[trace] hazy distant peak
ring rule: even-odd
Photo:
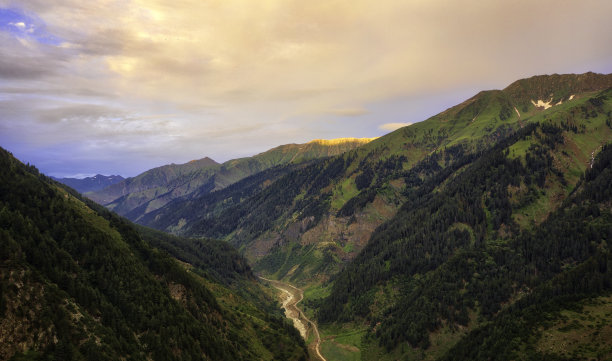
[[[108,186],[121,182],[124,178],[119,175],[113,175],[107,176],[100,174],[96,174],[95,176],[82,178],[59,178],[51,177],[55,180],[59,182],[69,186],[81,193],[84,193],[92,191],[100,190]]]
[[[84,178],[86,179],[88,178],[97,179],[123,179],[125,178],[120,175],[111,175],[107,176],[100,174],[98,174],[94,175],[96,176]]]

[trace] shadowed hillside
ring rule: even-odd
[[[208,158],[202,159],[179,165],[172,164],[153,169],[96,192],[88,193],[88,197],[120,214],[125,216],[134,221],[176,199],[191,199],[226,187],[246,177],[277,166],[297,164],[314,159],[338,155],[367,143],[372,139],[343,138],[334,140],[315,140],[305,144],[293,144],[283,145],[251,157],[232,160],[219,164]]]
[[[0,148],[0,314],[0,359],[39,360],[103,360],[132,359],[174,360],[197,359],[223,360],[284,359],[306,360],[306,349],[297,331],[283,320],[273,301],[258,284],[244,260],[227,245],[211,241],[196,245],[178,238],[168,240],[154,231],[138,230],[129,222],[80,197],[71,189],[62,187],[37,171],[34,167],[24,165]],[[174,253],[192,264],[180,264],[166,252]],[[238,283],[251,289],[240,292],[232,291],[232,285]],[[168,250],[162,252],[151,245]],[[258,296],[249,298],[249,292]]]
[[[425,121],[405,127],[340,156],[303,163],[294,169],[285,167],[258,173],[222,190],[188,200],[178,200],[146,215],[139,222],[156,228],[192,236],[212,236],[226,239],[241,249],[255,264],[256,269],[296,280],[319,275],[325,278],[339,270],[345,262],[355,257],[366,244],[377,227],[394,216],[416,189],[420,189],[431,180],[446,177],[473,161],[478,154],[530,124],[544,121],[552,117],[566,128],[563,135],[568,141],[560,156],[567,159],[565,167],[570,184],[574,184],[590,160],[592,154],[611,134],[606,124],[607,110],[588,100],[596,98],[597,90],[612,86],[612,76],[597,74],[540,76],[518,81],[503,90],[486,91]],[[548,108],[533,106],[541,97],[541,91],[572,92],[563,103]],[[521,153],[530,145],[525,141],[515,145],[514,151]],[[521,99],[529,99],[526,110],[519,110]],[[557,188],[553,197],[566,197]]]

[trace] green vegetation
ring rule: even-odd
[[[242,251],[260,272],[282,275],[298,266],[303,276],[293,281],[306,282],[309,277],[329,278],[345,262],[361,251],[376,228],[393,217],[403,204],[417,193],[437,192],[452,182],[455,172],[462,171],[493,145],[531,124],[550,123],[563,130],[564,142],[558,143],[553,152],[554,172],[564,175],[564,179],[550,178],[540,171],[538,180],[553,183],[535,187],[522,183],[514,184],[507,190],[512,208],[522,208],[522,213],[514,209],[511,213],[517,228],[540,224],[572,190],[590,159],[590,153],[611,137],[608,100],[598,98],[598,91],[612,84],[612,77],[592,74],[532,78],[518,81],[500,91],[485,91],[427,120],[398,130],[339,156],[273,168],[243,179],[224,189],[186,200],[178,200],[139,219],[140,223],[159,229],[191,237],[209,237],[226,239]],[[532,145],[540,143],[540,138],[526,138],[509,146],[508,158],[518,159],[526,166],[526,155]],[[334,243],[322,257],[303,257],[295,254],[297,244],[301,248],[314,242]],[[555,93],[556,105],[546,110],[534,106],[530,101],[544,98]],[[501,219],[499,215],[489,216],[490,209],[484,208],[491,231]],[[334,265],[319,267],[313,264],[306,266],[302,262]],[[536,134],[550,138],[542,129]],[[535,163],[525,169],[535,169]]]
[[[362,339],[366,332],[364,328],[345,327],[343,328],[332,327],[319,330],[322,336],[321,353],[330,361],[356,361],[361,360],[361,355]]]
[[[358,139],[348,138],[330,141],[317,140],[304,144],[293,144],[283,145],[252,157],[231,160],[224,163],[219,164],[208,158],[201,159],[178,165],[174,164],[162,166],[148,171],[96,192],[87,193],[87,196],[101,204],[134,221],[138,221],[145,215],[177,199],[192,199],[226,187],[249,176],[274,167],[301,163],[315,159],[338,155],[367,143],[371,139]]]
[[[352,178],[347,178],[336,188],[332,197],[331,208],[336,210],[341,208],[346,202],[356,196],[359,192],[355,183]]]
[[[567,139],[578,139],[592,127],[598,130],[599,122],[590,122],[583,133],[564,124],[548,121],[529,125],[511,137],[498,142],[433,195],[427,192],[415,193],[392,220],[377,230],[364,250],[334,280],[331,294],[318,305],[320,321],[359,321],[377,325],[371,336],[388,352],[418,355],[418,349],[425,351],[420,357],[439,355],[433,343],[437,334],[447,327],[455,331],[474,328],[469,312],[478,311],[479,322],[497,325],[498,314],[505,304],[534,289],[535,304],[539,305],[543,300],[536,295],[555,279],[574,283],[555,286],[577,300],[609,289],[611,281],[605,267],[594,273],[584,274],[595,258],[599,264],[610,256],[607,247],[612,227],[612,216],[603,204],[609,203],[612,147],[604,147],[592,169],[572,189],[580,190],[564,201],[568,193],[555,203],[550,198],[557,188],[556,184],[565,185],[568,181],[559,167],[570,168],[576,166],[568,156],[566,164],[558,161],[566,151]],[[498,350],[489,346],[493,339],[517,349],[517,344],[505,343],[509,336],[496,332],[494,336],[474,342],[489,345],[484,349],[469,342],[474,333],[462,338],[458,345],[467,359],[499,358],[503,355],[513,355],[509,349]],[[402,286],[395,305],[388,308],[381,317],[373,313],[374,295],[371,290],[398,277]],[[537,225],[522,226],[514,221],[513,213],[527,212],[529,208],[543,210]],[[518,324],[522,331],[506,331],[526,336],[517,340],[520,345],[528,342],[532,329]],[[583,277],[595,281],[594,288],[579,288],[572,277]],[[589,118],[601,120],[607,109],[604,101]],[[515,143],[527,148],[521,157],[511,153]],[[457,359],[456,348],[448,352],[449,359]],[[610,91],[598,95],[596,99],[609,99]],[[553,310],[563,309],[565,304],[552,303]],[[611,136],[604,131],[594,136],[599,139]],[[509,330],[508,319],[504,319],[502,330]],[[508,189],[518,189],[519,196],[509,193]],[[546,320],[540,317],[534,324]],[[478,355],[473,350],[483,350]]]
[[[322,274],[331,274],[338,271],[340,262],[335,255],[338,251],[337,245],[330,243],[321,243],[312,245],[300,246],[292,243],[285,248],[275,248],[270,251],[269,254],[260,260],[255,267],[255,271],[265,271],[276,270],[272,275],[278,279],[286,279],[292,282],[301,282],[302,280],[309,279],[314,275]]]
[[[142,236],[133,225],[41,175],[34,167],[21,164],[5,151],[0,149],[0,305],[3,317],[2,335],[10,334],[12,338],[2,339],[1,355],[2,359],[59,360],[105,360],[128,359],[134,360],[241,359],[306,359],[306,348],[296,330],[282,319],[249,302],[240,302],[233,308],[220,304],[207,285],[214,284],[216,279],[246,282],[253,277],[245,263],[234,251],[218,244],[194,245],[194,249],[183,247],[187,242],[175,238],[167,248],[171,251],[179,250],[198,266],[198,273],[213,276],[208,281],[191,273],[167,253],[151,247],[146,240],[160,244],[165,240],[160,234],[143,230]],[[193,249],[210,253],[209,258],[203,258]],[[273,308],[263,295],[259,302]],[[27,352],[18,353],[25,344]]]
[[[612,297],[603,296],[585,300],[575,303],[573,309],[566,309],[557,314],[556,318],[551,319],[548,323],[548,327],[541,332],[535,347],[539,352],[553,354],[559,358],[586,359],[609,359],[612,354]]]
[[[197,191],[171,201],[150,188],[120,201],[134,212],[127,215],[148,226],[199,239],[185,239],[141,229],[138,236],[163,251],[150,251],[158,257],[167,257],[165,251],[184,262],[191,280],[204,286],[202,296],[223,321],[218,342],[235,346],[235,342],[260,335],[261,341],[245,343],[248,352],[236,347],[236,357],[282,358],[287,355],[299,357],[301,352],[289,347],[276,354],[272,345],[280,336],[283,325],[256,310],[269,304],[270,298],[252,287],[252,271],[232,249],[208,238],[226,239],[252,261],[254,271],[307,286],[303,306],[307,315],[317,317],[323,338],[322,351],[331,359],[397,360],[402,359],[567,359],[609,357],[610,320],[612,216],[610,212],[612,181],[612,134],[612,77],[589,73],[580,75],[552,75],[519,80],[503,90],[485,91],[425,121],[398,130],[358,148],[330,157],[294,157],[290,151],[270,153],[259,169],[255,160],[226,164],[243,170],[217,174]],[[112,242],[121,245],[126,236],[109,221],[98,221],[99,210],[84,218],[95,229],[106,232]],[[232,332],[239,323],[231,315],[254,322],[243,331]],[[540,100],[551,102],[548,110],[535,104]],[[292,333],[283,341],[294,346]],[[129,253],[133,246],[116,246]],[[44,296],[32,293],[30,301]]]

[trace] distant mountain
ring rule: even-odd
[[[343,138],[332,140],[315,140],[305,144],[293,144],[283,145],[251,157],[236,159],[219,164],[208,158],[179,165],[172,164],[150,170],[101,190],[86,194],[89,198],[130,219],[136,221],[146,214],[159,208],[176,199],[182,198],[189,199],[222,189],[244,178],[273,167],[300,163],[315,159],[337,155],[356,148],[367,143],[373,139]]]
[[[105,205],[122,197],[132,195],[134,199],[136,194],[147,199],[152,199],[160,194],[166,194],[169,190],[174,189],[179,185],[184,185],[187,189],[200,187],[203,182],[199,181],[199,178],[208,179],[214,170],[218,168],[219,163],[207,157],[197,160],[193,160],[184,164],[172,164],[154,168],[135,177],[128,178],[118,183],[96,192],[91,192],[85,195],[100,204]]]
[[[72,188],[76,190],[80,193],[84,193],[89,192],[96,191],[100,190],[109,186],[120,182],[126,179],[119,175],[115,175],[105,176],[97,173],[97,175],[80,179],[78,178],[61,178],[51,177],[51,178]]]
[[[297,330],[284,321],[275,299],[255,278],[245,260],[227,243],[209,240],[189,240],[138,227],[41,174],[32,166],[25,166],[0,147],[0,360],[305,360],[309,355]]]

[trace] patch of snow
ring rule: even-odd
[[[560,105],[564,102],[562,100],[558,100],[560,101],[554,105]]]
[[[543,100],[539,99],[536,104],[535,100],[531,100],[532,104],[537,107],[542,107],[545,109],[547,109],[553,106],[552,104],[551,106],[552,99],[552,97],[550,100],[546,102]]]
[[[570,95],[570,96],[568,100],[570,100],[571,101],[574,97],[576,95]]]
[[[520,114],[517,108],[515,106],[514,109],[520,119]]]

